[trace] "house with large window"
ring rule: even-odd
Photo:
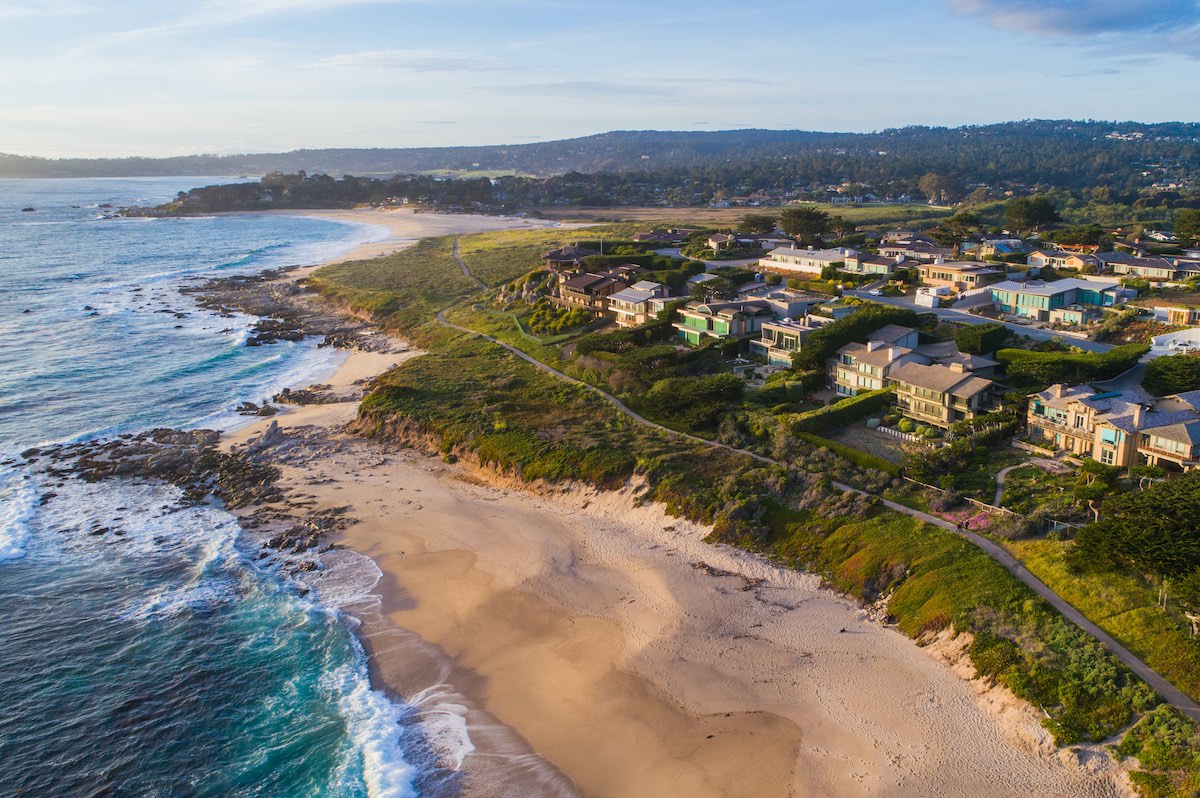
[[[609,296],[627,287],[627,281],[605,274],[584,273],[559,280],[555,295],[551,298],[556,304],[569,309],[583,309],[591,312],[598,317],[609,311]]]
[[[649,281],[639,281],[628,287],[608,296],[608,310],[614,314],[617,326],[630,327],[638,326],[654,319],[657,312],[651,310],[651,300],[667,297],[668,288],[661,284]]]
[[[896,268],[905,264],[905,256],[891,257],[858,253],[847,256],[839,270],[850,274],[887,276],[892,274]]]
[[[693,301],[678,310],[678,320],[673,324],[679,338],[693,345],[699,345],[706,338],[736,338],[759,333],[763,323],[774,320],[774,314],[769,303],[762,301],[701,302]]]
[[[856,250],[841,248],[817,250],[801,249],[790,247],[781,247],[770,251],[767,256],[759,261],[759,267],[777,271],[818,275],[828,266],[844,263],[848,256],[859,254]]]
[[[936,363],[927,365],[917,362],[907,362],[890,370],[886,381],[895,391],[897,408],[906,416],[918,421],[945,428],[956,422],[970,419],[990,408],[992,381],[969,371],[966,362],[953,362],[947,365]]]
[[[1159,282],[1175,280],[1178,272],[1176,265],[1166,258],[1158,257],[1143,257],[1124,252],[1114,252],[1101,253],[1097,255],[1107,269],[1111,270],[1114,275],[1140,278]]]
[[[1091,281],[1074,278],[1068,278],[1051,282],[1033,281],[1005,281],[991,285],[991,297],[996,308],[1003,313],[1044,321],[1050,320],[1050,311],[1075,305],[1098,307],[1114,307],[1123,301],[1124,293],[1121,286],[1107,282]]]
[[[894,259],[901,258],[918,261],[931,262],[939,259],[943,260],[954,256],[954,250],[949,247],[944,247],[925,237],[909,234],[905,237],[893,238],[889,240],[889,236],[904,234],[899,231],[886,235],[879,248],[879,255]]]
[[[749,345],[751,354],[762,356],[767,360],[768,365],[774,366],[791,367],[792,356],[803,349],[808,336],[814,329],[803,322],[791,319],[762,322],[760,338],[751,340]]]
[[[1100,260],[1092,254],[1084,253],[1077,253],[1054,249],[1039,249],[1031,252],[1027,255],[1026,261],[1029,266],[1038,268],[1045,267],[1081,270],[1086,267],[1097,269],[1103,266]]]
[[[1030,439],[1074,455],[1090,457],[1104,464],[1125,467],[1141,464],[1159,466],[1171,471],[1187,471],[1200,466],[1200,390],[1156,399],[1126,395],[1116,391],[1096,392],[1088,386],[1069,387],[1057,384],[1032,397],[1027,413]]]
[[[912,348],[870,339],[866,344],[851,343],[841,347],[833,361],[832,378],[834,390],[841,396],[852,396],[886,387],[888,378],[893,369],[907,363],[915,362],[928,363],[929,359],[916,353]]]
[[[1007,272],[1002,268],[997,268],[975,261],[946,261],[939,259],[929,263],[922,263],[918,268],[922,285],[935,287],[944,286],[960,292],[980,288],[1005,279]]]

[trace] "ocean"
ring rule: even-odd
[[[183,190],[220,179],[158,178],[150,179],[0,180],[0,587],[0,796],[422,796],[442,793],[453,777],[414,709],[372,688],[351,618],[339,611],[335,597],[311,592],[255,559],[257,547],[220,506],[187,506],[174,486],[122,480],[88,483],[25,464],[18,453],[41,444],[111,437],[156,426],[228,428],[241,420],[233,408],[332,369],[340,355],[309,341],[246,348],[250,317],[224,318],[199,309],[179,289],[200,279],[322,261],[388,234],[382,228],[279,215],[156,219],[105,218],[118,206],[161,203]]]

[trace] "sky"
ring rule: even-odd
[[[0,0],[0,152],[51,157],[267,152],[324,147],[393,147],[528,143],[617,130],[718,130],[746,127],[863,132],[915,124],[955,126],[1034,118],[1200,121],[1200,0],[608,0],[62,0]]]

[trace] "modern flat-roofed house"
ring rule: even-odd
[[[891,369],[887,378],[887,384],[895,388],[896,406],[906,415],[913,419],[945,428],[958,421],[971,419],[988,408],[991,402],[990,392],[993,382],[970,372],[964,363],[955,362],[948,365],[936,364],[927,365],[916,362],[908,362]]]
[[[1169,471],[1188,471],[1200,466],[1200,390],[1153,400],[1140,396],[1127,396],[1118,391],[1096,392],[1088,386],[1068,387],[1057,383],[1045,391],[1032,396],[1027,414],[1030,439],[1076,455],[1090,457],[1104,464],[1125,467],[1141,463],[1163,467]]]
[[[694,345],[700,344],[705,337],[720,338],[736,338],[758,333],[763,323],[774,320],[774,315],[769,303],[761,301],[702,302],[694,301],[678,310],[679,320],[674,323],[678,337]]]
[[[1006,270],[994,268],[976,261],[948,261],[936,260],[931,263],[922,263],[918,268],[922,285],[935,287],[944,286],[960,292],[984,287],[990,284],[1003,280],[1007,274]]]
[[[856,253],[846,257],[840,271],[856,274],[869,274],[883,276],[891,275],[898,266],[904,265],[905,261],[903,256],[893,257]]]
[[[1061,250],[1037,249],[1029,253],[1026,259],[1027,265],[1038,268],[1044,267],[1073,269],[1080,270],[1088,266],[1094,269],[1102,268],[1103,264],[1098,258],[1091,254],[1070,252]]]
[[[761,326],[761,337],[750,341],[750,353],[765,357],[768,365],[790,367],[792,363],[792,356],[802,350],[808,335],[815,329],[799,321],[788,319],[772,321],[764,321]]]
[[[1044,321],[1049,320],[1051,311],[1076,305],[1098,307],[1114,307],[1120,303],[1121,287],[1111,283],[1069,278],[1052,282],[1032,281],[1004,281],[991,286],[991,297],[997,309],[1003,313]]]
[[[638,326],[654,319],[656,312],[651,310],[651,299],[666,298],[668,291],[667,287],[661,284],[649,281],[640,281],[608,296],[608,310],[615,314],[617,326],[630,327]]]
[[[1170,281],[1176,278],[1177,272],[1175,264],[1165,258],[1159,257],[1140,257],[1122,252],[1099,253],[1097,256],[1115,275],[1132,276],[1154,281]]]
[[[759,267],[787,272],[794,272],[819,275],[825,267],[844,262],[849,255],[858,254],[855,250],[844,248],[817,250],[799,249],[791,247],[780,247],[769,252],[767,256],[759,260]]]
[[[824,295],[783,287],[777,287],[765,290],[757,289],[743,295],[744,299],[760,300],[769,303],[776,318],[782,319],[802,317],[808,314],[811,310],[828,301],[829,297]]]

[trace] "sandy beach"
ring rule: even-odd
[[[304,216],[357,224],[364,224],[387,228],[389,235],[381,240],[356,246],[333,262],[373,259],[392,254],[414,244],[418,238],[473,233],[501,230],[581,226],[549,220],[507,216],[468,214],[416,213],[412,208],[357,208],[346,210],[277,210],[236,212],[242,214]],[[304,276],[326,264],[322,263],[293,272],[293,276]]]
[[[275,418],[285,434],[280,448],[283,485],[316,509],[348,506],[355,521],[339,542],[377,564],[371,600],[352,605],[378,681],[415,705],[460,755],[466,795],[711,796],[1131,796],[1122,768],[1095,746],[1059,751],[1040,724],[1040,713],[1007,692],[972,680],[962,641],[942,637],[923,648],[803,573],[783,570],[744,552],[703,542],[706,530],[635,502],[632,488],[613,493],[514,484],[500,476],[349,434],[355,401],[287,409]],[[397,237],[466,232],[464,217],[356,211],[315,214],[354,222],[394,216]],[[338,392],[417,353],[397,345],[392,352],[354,352],[327,382]],[[269,422],[263,419],[226,436],[227,447],[256,439]]]

